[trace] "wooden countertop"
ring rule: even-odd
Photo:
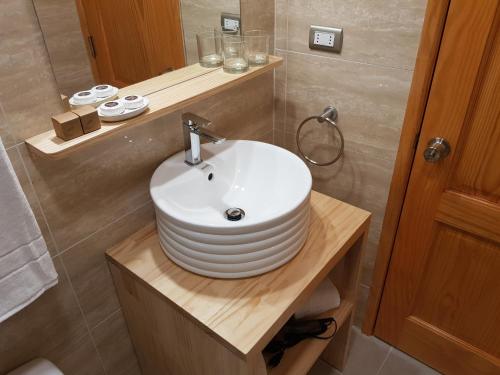
[[[368,229],[370,213],[322,194],[313,191],[311,199],[311,229],[305,245],[298,255],[289,263],[278,269],[263,275],[251,278],[232,280],[214,279],[196,275],[179,267],[169,260],[160,247],[158,236],[154,224],[144,228],[107,252],[108,260],[130,273],[140,281],[151,288],[167,301],[179,309],[213,336],[219,339],[230,349],[242,357],[246,357],[261,351],[302,303],[306,300],[333,266],[339,261],[362,234]]]

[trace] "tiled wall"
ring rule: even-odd
[[[182,148],[180,111],[148,124],[129,129],[61,160],[44,160],[31,155],[22,140],[51,128],[50,115],[61,111],[58,93],[31,0],[3,0],[0,4],[0,133],[16,172],[41,227],[60,277],[60,282],[31,305],[0,325],[0,375],[39,355],[55,362],[67,375],[139,374],[138,367],[105,261],[104,251],[154,219],[148,190],[149,180],[155,168],[165,159]],[[216,132],[229,138],[256,139],[272,142],[273,128],[273,78],[269,74],[185,109],[211,119]],[[274,7],[270,4],[260,9],[266,21],[274,19]],[[250,2],[244,5],[246,14],[256,14]]]
[[[295,151],[295,133],[300,122],[308,116],[320,114],[326,105],[334,105],[339,111],[338,123],[345,136],[345,157],[335,165],[326,167],[310,167],[314,180],[314,189],[371,211],[373,216],[363,268],[360,301],[356,322],[360,323],[370,284],[402,123],[416,56],[426,0],[357,0],[276,0],[276,42],[277,54],[285,58],[285,64],[276,74],[275,123],[275,143]],[[325,125],[308,124],[304,128],[303,138],[304,149],[321,162],[328,161],[337,151],[338,139],[332,129]],[[344,27],[343,49],[341,54],[333,54],[309,49],[308,44],[309,25]]]

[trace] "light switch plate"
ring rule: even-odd
[[[223,31],[236,32],[238,32],[241,28],[241,20],[240,15],[236,14],[226,13],[222,13],[221,16],[221,26]]]
[[[311,25],[309,35],[309,48],[331,52],[340,53],[342,48],[343,38],[343,29],[339,28],[327,27]]]

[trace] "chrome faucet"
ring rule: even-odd
[[[225,141],[225,139],[203,128],[210,125],[211,121],[198,116],[192,113],[184,113],[182,115],[184,139],[185,157],[185,163],[192,166],[200,164],[203,161],[201,157],[201,145],[200,138],[202,137],[207,139],[213,143],[219,144]]]

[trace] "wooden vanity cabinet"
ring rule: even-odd
[[[311,199],[311,229],[306,243],[301,251],[292,261],[276,270],[253,278],[230,280],[213,279],[193,274],[177,266],[167,258],[160,247],[155,226],[146,227],[107,252],[108,261],[129,330],[144,375],[263,375],[268,374],[305,375],[320,356],[336,368],[343,370],[346,359],[357,294],[362,253],[369,225],[370,213],[313,191]],[[267,368],[262,353],[264,348],[294,313],[308,298],[325,277],[330,277],[339,290],[342,301],[340,307],[321,315],[335,317],[339,329],[331,340],[306,340],[286,351],[281,363],[273,369]]]

